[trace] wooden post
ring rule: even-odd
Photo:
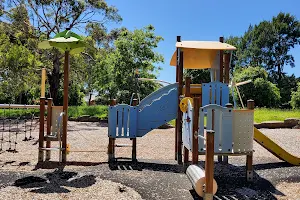
[[[177,160],[178,148],[177,142],[178,134],[178,119],[175,119],[175,160]],[[179,62],[178,64],[179,57],[179,48],[177,48],[176,51],[177,55],[176,53],[177,58],[176,71],[176,82],[178,82],[179,78],[178,80],[179,70]],[[177,36],[177,42],[181,42],[181,36]],[[180,110],[178,106],[178,108],[179,112]],[[179,101],[178,104],[179,105]]]
[[[190,77],[186,77],[185,82],[185,97],[189,97],[191,96],[190,91],[190,87],[191,79]],[[184,164],[188,163],[189,159],[189,151],[185,146],[184,148]]]
[[[67,132],[68,114],[68,96],[69,78],[69,52],[67,51],[65,52],[64,71],[64,88],[63,107],[63,113],[64,111],[63,120],[63,126],[62,145],[62,162],[65,163],[66,163],[67,159],[66,160],[67,152],[66,153],[67,145]]]
[[[204,199],[207,200],[213,200],[213,190],[214,164],[214,131],[212,130],[207,130],[206,133],[207,134],[206,141],[206,152],[205,157],[206,155],[205,164],[205,194]]]
[[[136,146],[136,138],[132,138],[132,161],[135,162],[137,161],[136,156],[136,149],[137,151]],[[137,106],[138,104],[138,99],[133,99],[132,106]]]
[[[198,133],[199,119],[199,115],[200,101],[199,97],[194,97],[193,99],[194,107],[193,124],[193,130],[192,147],[192,164],[198,164],[198,157],[199,153],[198,146]]]
[[[115,150],[114,152],[115,146],[115,138],[113,138],[109,137],[108,152],[108,161],[110,162],[114,161],[115,155]],[[112,106],[116,105],[116,99],[111,99],[110,102],[110,106]]]
[[[218,81],[223,82],[223,73],[224,75],[223,68],[223,59],[224,51],[222,50],[220,50],[220,63],[219,61],[220,65],[219,67],[220,71],[220,75],[219,79],[221,79]],[[224,38],[222,37],[220,37],[219,40],[222,44],[224,42]]]
[[[183,51],[180,50],[179,55],[179,63],[178,80],[178,92],[179,96],[178,99],[178,103],[177,126],[178,129],[177,140],[178,155],[177,160],[178,164],[182,164],[182,115],[181,111],[179,107],[180,99],[182,95],[183,85]]]
[[[230,63],[230,54],[226,53],[228,54],[225,54],[224,70],[225,76],[224,74],[225,78],[224,83],[230,84],[229,83],[229,77]]]
[[[46,75],[46,69],[44,68],[42,69],[41,84],[41,97],[45,97],[45,89]]]
[[[44,148],[44,123],[45,107],[45,97],[41,97],[40,100],[40,116],[39,120],[40,124],[39,129],[39,149],[38,158],[38,162],[43,162],[44,160],[44,152],[42,148]]]
[[[51,134],[52,118],[52,105],[53,99],[51,98],[48,99],[47,108],[47,135],[50,135]],[[48,150],[46,152],[46,159],[48,162],[51,158],[51,152],[52,151]],[[46,141],[46,148],[50,148],[51,146],[51,141]]]
[[[250,154],[246,156],[246,177],[248,182],[253,182],[253,172],[254,174],[253,169],[253,152],[250,153]],[[254,100],[248,100],[247,103],[247,108],[250,110],[254,110]]]

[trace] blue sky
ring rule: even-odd
[[[236,36],[240,36],[246,31],[250,24],[256,24],[263,20],[269,20],[280,12],[288,12],[296,16],[300,21],[300,0],[248,0],[250,1],[232,0],[227,1],[221,0],[165,0],[107,0],[108,4],[116,6],[119,10],[119,12],[123,19],[122,25],[132,30],[135,28],[141,28],[150,24],[154,25],[156,30],[156,34],[162,36],[164,39],[156,50],[164,56],[165,62],[160,65],[164,68],[160,72],[159,79],[171,82],[175,82],[175,67],[168,66],[170,59],[175,49],[176,35],[182,36],[182,40],[218,40],[220,36],[227,37],[231,35]],[[296,76],[300,76],[300,47],[296,47],[291,52],[295,59],[296,67],[292,69],[286,66],[285,71],[290,74],[294,73]]]

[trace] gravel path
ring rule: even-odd
[[[48,164],[36,170],[37,154],[37,126],[32,134],[35,139],[28,141],[22,141],[22,134],[20,134],[17,149],[19,153],[1,152],[0,157],[0,196],[5,199],[115,199],[198,199],[181,167],[174,160],[174,129],[165,129],[155,130],[143,137],[137,139],[137,157],[139,162],[135,164],[127,161],[121,161],[112,165],[107,164],[107,129],[106,124],[69,122],[68,142],[71,146],[71,152],[68,156],[68,165],[58,169],[56,163]],[[219,189],[215,199],[300,199],[299,185],[300,179],[300,167],[291,166],[281,161],[259,145],[254,142],[254,156],[255,182],[251,184],[245,181],[245,156],[239,157],[229,157],[229,165],[215,164],[215,177],[219,185]],[[295,129],[285,129],[275,130],[261,129],[264,133],[295,155],[300,156],[300,151],[298,147],[300,143],[300,131]],[[116,157],[131,157],[131,148],[116,148]],[[118,139],[117,144],[126,143],[130,144],[130,140]],[[52,152],[52,161],[57,161],[57,152]],[[202,161],[203,156],[199,156]]]

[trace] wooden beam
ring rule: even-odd
[[[69,56],[69,52],[67,51],[65,52],[64,71],[64,88],[63,107],[63,113],[64,111],[63,120],[63,126],[62,145],[62,162],[65,163],[66,163],[67,159],[66,160],[67,154],[66,150],[67,148],[67,133],[68,115],[68,96],[69,78],[69,61],[70,63]]]
[[[179,142],[177,142],[178,134],[178,119],[175,119],[175,160],[177,160],[178,154],[178,147],[177,143]],[[177,58],[176,67],[176,81],[178,84],[179,68],[179,62],[178,64],[179,56],[179,48],[176,48],[176,60]],[[177,42],[181,42],[181,36],[177,36]],[[178,106],[178,108],[179,112],[180,110]],[[178,104],[179,105],[179,101]]]
[[[193,124],[193,130],[192,147],[192,164],[198,164],[198,157],[199,153],[198,146],[198,136],[199,120],[199,116],[200,102],[200,98],[198,97],[194,97],[193,99],[194,107]]]
[[[115,139],[110,137],[109,137],[108,152],[108,161],[110,162],[114,161],[115,156],[114,152],[115,146]],[[110,102],[110,106],[112,106],[116,105],[116,99],[111,99]]]
[[[207,130],[206,135],[207,133],[206,142],[206,150],[205,169],[205,194],[204,199],[207,200],[213,200],[213,188],[214,170],[214,131],[212,130]]]
[[[49,98],[47,104],[47,135],[50,135],[51,134],[52,118],[52,105],[53,99],[51,98]],[[52,151],[48,150],[46,152],[46,159],[48,162],[51,158],[51,152]],[[51,146],[51,141],[47,141],[46,144],[46,148],[50,148]]]
[[[225,56],[224,61],[225,59],[224,66],[224,71],[225,75],[224,76],[225,78],[224,83],[230,84],[229,83],[229,78],[230,64],[230,54],[225,54]]]
[[[40,123],[39,128],[39,149],[38,158],[38,162],[43,162],[44,160],[44,151],[42,149],[44,146],[44,124],[45,108],[45,97],[41,97],[40,100],[40,112],[39,125]]]
[[[179,107],[180,99],[182,95],[183,83],[183,53],[181,50],[179,53],[179,63],[178,80],[178,96],[178,106],[177,111],[178,109],[177,116],[177,126],[178,130],[177,139],[177,147],[178,151],[177,155],[177,160],[178,164],[182,164],[182,113]]]
[[[137,150],[136,146],[137,142],[136,138],[132,138],[132,161],[135,162],[137,161],[136,154]],[[138,99],[133,99],[132,104],[132,106],[137,106],[138,104]]]
[[[220,69],[219,67],[220,71],[220,75],[219,80],[221,82],[223,82],[223,73],[224,75],[223,68],[223,57],[224,51],[222,50],[218,51],[220,52],[220,59],[219,57],[220,61],[220,67],[219,65]],[[222,44],[224,42],[224,38],[222,37],[220,37],[219,40]]]

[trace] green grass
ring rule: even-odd
[[[300,110],[289,110],[273,109],[261,108],[257,108],[259,109],[255,109],[254,117],[254,121],[257,123],[260,123],[264,121],[283,121],[287,118],[300,118]],[[169,122],[171,125],[175,126],[175,120],[173,120]],[[204,122],[205,124],[207,123],[205,122]]]
[[[8,118],[12,117],[13,118],[26,116],[31,117],[34,115],[35,116],[39,116],[39,109],[23,109],[19,108],[21,109],[0,109],[0,117]]]
[[[102,105],[98,105],[94,106],[69,106],[68,112],[68,116],[71,117],[76,118],[80,116],[85,115],[95,116],[101,119],[106,119],[108,115],[108,106]]]
[[[260,123],[264,121],[283,121],[287,118],[300,118],[300,110],[286,110],[276,109],[258,108],[260,109],[255,109],[254,118],[254,119],[256,123]]]

